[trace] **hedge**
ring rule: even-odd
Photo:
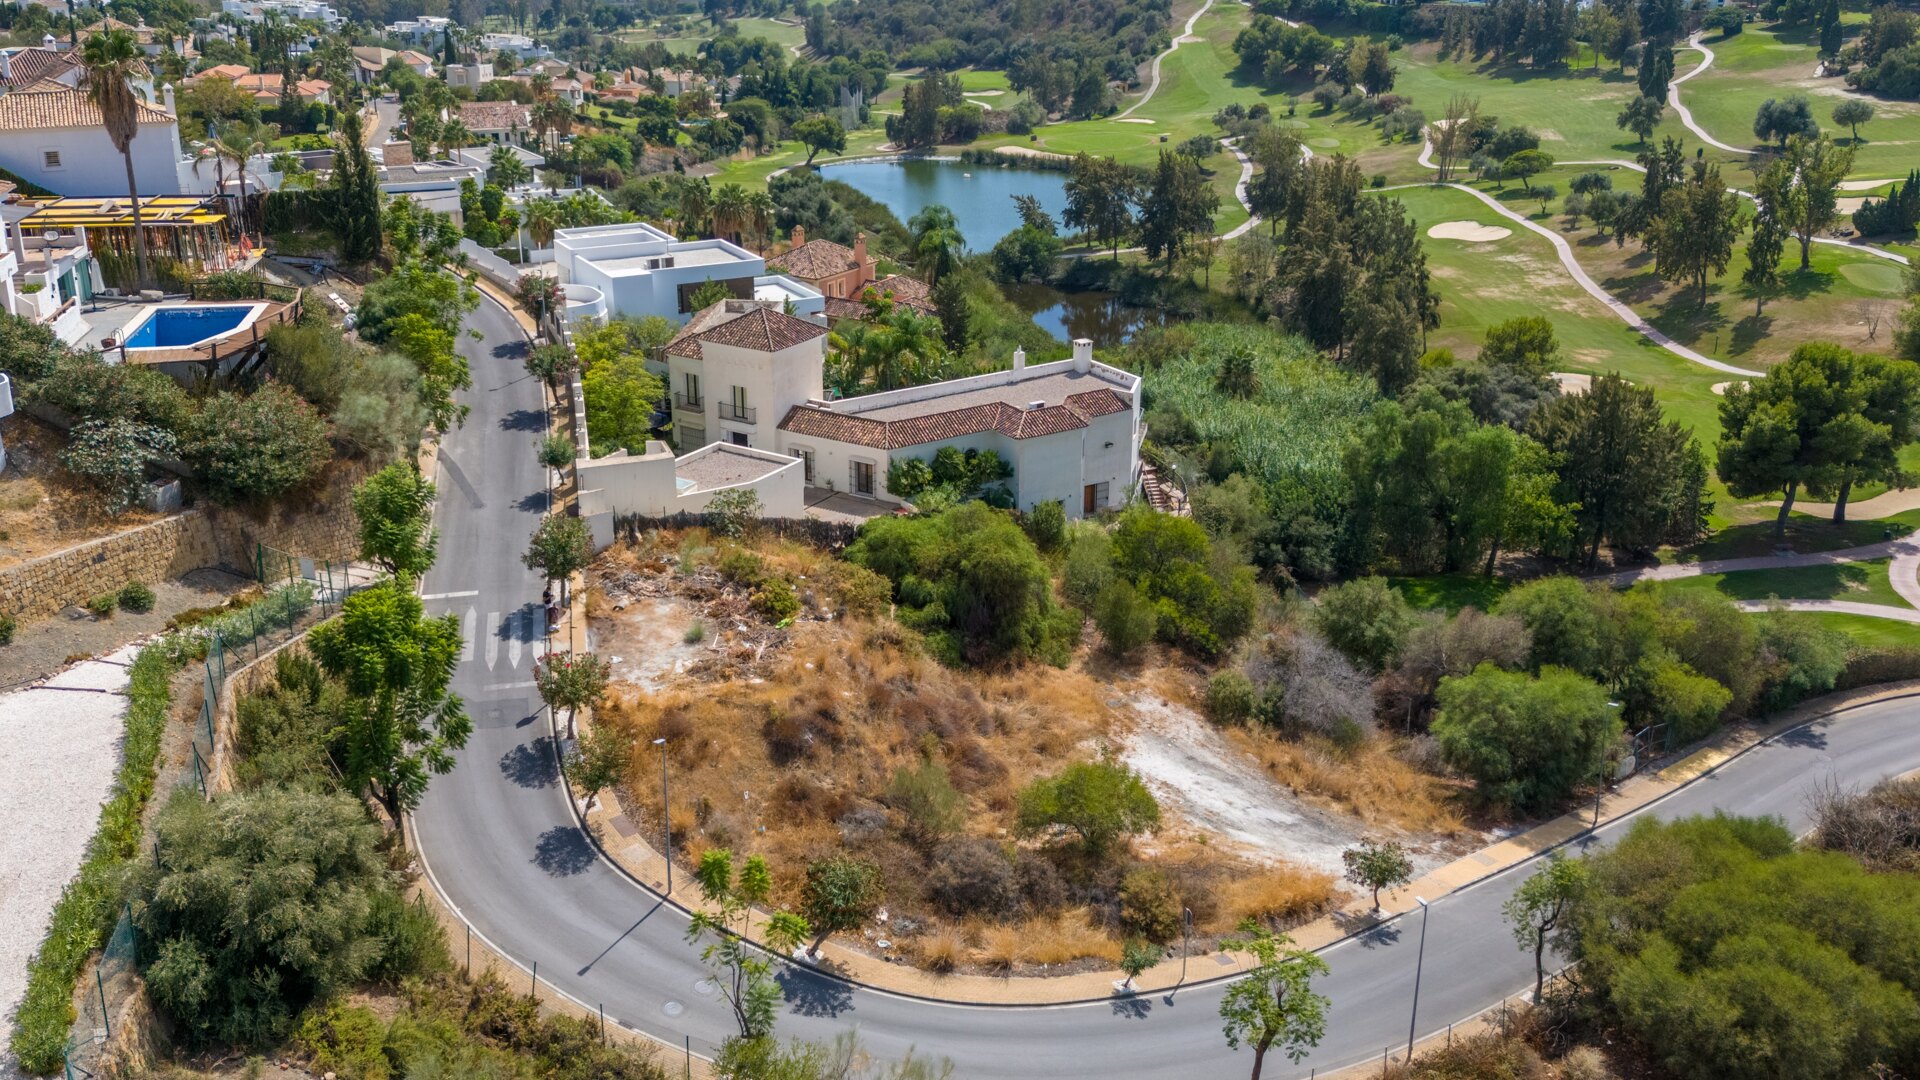
[[[111,930],[119,910],[123,866],[137,853],[142,835],[144,811],[154,790],[158,752],[171,707],[170,677],[183,665],[163,642],[144,647],[131,666],[122,764],[79,873],[63,892],[52,914],[48,935],[29,965],[27,990],[18,1011],[9,1047],[27,1072],[47,1075],[62,1069],[69,1032],[75,1019],[71,998],[84,963]]]

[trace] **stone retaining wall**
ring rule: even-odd
[[[357,520],[351,510],[351,490],[372,468],[362,462],[337,465],[327,484],[312,495],[291,499],[262,512],[217,508],[191,510],[0,570],[0,612],[27,621],[44,618],[136,580],[150,583],[177,578],[195,569],[218,567],[250,578],[257,573],[257,552],[261,544],[306,558],[346,561],[358,550]]]
[[[135,580],[150,582],[173,579],[195,569],[219,565],[223,562],[213,527],[206,516],[194,510],[79,545],[0,571],[0,611],[24,620],[40,619]]]

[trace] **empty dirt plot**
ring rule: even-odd
[[[1428,235],[1433,238],[1465,241],[1472,243],[1487,243],[1503,239],[1511,235],[1511,230],[1500,226],[1483,224],[1468,220],[1442,222],[1429,228]]]

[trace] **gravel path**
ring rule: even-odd
[[[128,645],[107,656],[81,663],[39,684],[0,696],[0,819],[8,826],[0,832],[0,911],[7,915],[0,927],[0,1026],[10,1036],[13,1014],[25,990],[27,963],[44,937],[52,907],[81,864],[119,763],[128,668],[138,648]],[[0,1074],[12,1072],[10,1060],[0,1067]]]

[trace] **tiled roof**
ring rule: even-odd
[[[0,131],[93,127],[100,127],[104,123],[100,111],[85,91],[54,83],[43,82],[38,84],[0,96]],[[175,116],[145,103],[139,103],[139,124],[175,124]]]
[[[196,81],[209,78],[222,78],[232,80],[237,80],[252,73],[246,65],[234,64],[223,64],[208,68],[191,77],[188,81]]]
[[[818,280],[844,273],[857,267],[853,251],[845,246],[829,240],[819,239],[809,241],[765,261],[770,270],[807,280]]]
[[[905,305],[922,314],[933,314],[939,309],[930,299],[930,286],[916,278],[895,274],[871,282],[867,287],[880,296],[889,296],[896,304]]]
[[[8,65],[10,76],[8,80],[12,85],[24,87],[45,79],[58,79],[78,67],[65,55],[58,51],[39,47],[21,49],[9,58]]]
[[[512,102],[465,102],[459,106],[459,119],[473,132],[509,130],[516,127],[523,129],[531,127],[531,114],[528,106]]]
[[[760,352],[773,353],[825,335],[827,329],[810,321],[785,314],[758,303],[748,302],[743,312],[738,301],[725,301],[698,312],[665,347],[666,354],[698,359],[702,356],[701,347],[703,343],[721,344]]]
[[[947,440],[992,430],[1014,439],[1034,438],[1087,427],[1092,418],[1129,410],[1128,402],[1115,390],[1102,389],[1070,395],[1063,404],[1028,410],[1000,401],[887,421],[808,405],[794,406],[780,424],[779,429],[801,435],[889,450]]]

